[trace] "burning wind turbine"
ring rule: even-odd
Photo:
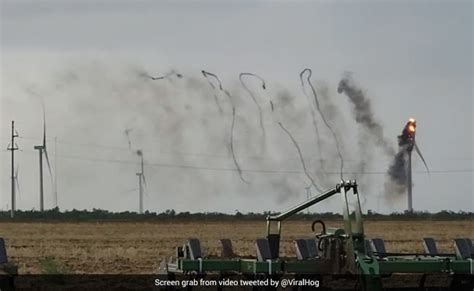
[[[396,186],[393,190],[400,193],[404,192],[406,187],[408,191],[408,211],[413,212],[412,195],[412,176],[411,155],[414,148],[423,162],[429,174],[429,169],[423,156],[415,141],[416,129],[416,121],[414,118],[410,118],[403,129],[402,134],[398,136],[399,149],[388,171],[392,183]]]

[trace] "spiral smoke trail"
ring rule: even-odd
[[[298,153],[303,170],[308,179],[310,180],[312,185],[314,186],[317,191],[322,192],[321,188],[316,184],[314,180],[309,173],[306,167],[302,153],[300,148],[297,142],[289,131],[289,130],[286,129],[281,122],[278,122],[278,123],[282,130],[286,133],[293,143]]]
[[[167,79],[169,80],[172,76],[176,76],[178,78],[182,78],[183,76],[182,74],[178,73],[174,70],[171,70],[171,71],[162,76],[157,77],[153,77],[153,76],[147,74],[146,77],[150,78],[152,80],[160,80]]]
[[[308,93],[307,93],[304,85],[304,81],[303,76],[306,71],[309,71],[311,75],[311,70],[307,68],[306,68],[302,71],[301,71],[299,75],[301,83],[302,90],[307,99],[311,114],[313,123],[313,126],[315,130],[316,139],[318,150],[319,158],[320,156],[321,169],[324,174],[326,174],[325,167],[325,163],[323,158],[322,149],[321,138],[319,132],[319,131],[316,120],[316,114],[312,103],[311,98]]]
[[[262,109],[253,93],[247,86],[243,80],[243,76],[252,76],[258,79],[262,82],[262,89],[265,90],[266,88],[265,80],[261,77],[255,74],[251,73],[240,73],[239,78],[240,81],[243,87],[246,91],[249,94],[256,105],[258,109],[259,115],[260,129],[261,127],[262,135],[263,145],[265,145],[266,135],[265,129],[263,121],[263,116]]]
[[[320,104],[314,87],[311,82],[312,70],[308,68],[302,71],[308,71],[307,82],[311,89],[313,94],[316,106],[316,108],[318,111],[323,121],[326,126],[330,131],[332,134],[335,141],[338,154],[338,155],[340,159],[340,179],[343,180],[344,159],[343,158],[341,151],[340,144],[337,136],[335,132],[329,124],[326,119],[320,107]]]
[[[202,70],[202,75],[206,78],[213,89],[216,89],[214,85],[212,84],[208,78],[208,76],[211,76],[216,79],[219,84],[219,89],[225,93],[229,100],[229,102],[232,108],[232,118],[230,134],[230,145],[231,153],[233,160],[235,166],[239,174],[241,181],[247,184],[249,184],[249,183],[243,176],[243,175],[242,171],[235,154],[234,145],[234,132],[236,112],[235,106],[234,106],[231,94],[225,89],[223,88],[222,83],[217,75],[206,71]]]
[[[296,140],[288,129],[285,127],[277,116],[274,116],[278,113],[273,109],[275,109],[274,104],[272,100],[270,100],[270,103],[272,111],[272,116],[274,121],[279,125],[281,130],[285,132],[285,133],[291,141],[296,149],[304,172],[306,176],[310,181],[310,182],[309,186],[305,186],[305,187],[309,187],[314,186],[317,191],[322,192],[320,187],[318,186],[313,178],[309,173],[306,167],[306,166],[302,153],[301,149],[298,144]]]
[[[210,73],[203,70],[201,72],[206,79],[210,87],[214,90],[216,90],[216,88],[209,78],[209,76],[211,76],[215,78],[220,84],[220,80],[217,77],[217,76],[211,73]],[[223,112],[223,110],[221,106],[216,93],[214,93],[214,97],[216,105],[218,108],[220,114],[224,113]]]

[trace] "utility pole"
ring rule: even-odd
[[[43,169],[42,156],[44,148],[43,144],[39,146],[34,146],[34,149],[39,151],[39,170],[40,176],[39,174],[40,184],[40,211],[43,212],[44,210],[44,200],[43,181]]]
[[[12,119],[11,145],[6,149],[11,151],[11,218],[14,218],[15,206],[16,202],[15,193],[15,184],[14,163],[14,151],[19,149],[14,140],[18,135],[15,131],[14,126],[14,122]]]

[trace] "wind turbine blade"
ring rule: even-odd
[[[17,167],[14,178],[15,178],[17,193],[18,191],[18,197],[20,197],[20,187],[19,183],[18,178],[19,165],[17,165]]]
[[[143,183],[146,189],[147,186],[146,179],[145,180],[145,175],[144,174],[142,175],[143,179]]]
[[[149,196],[147,192],[147,186],[146,179],[144,174],[144,172],[142,176],[143,180],[144,190],[145,190],[144,192],[147,197],[149,198]]]
[[[47,163],[48,168],[49,172],[52,185],[53,186],[54,186],[53,175],[51,165],[49,159],[49,157],[45,146],[44,149],[43,149]]]
[[[15,179],[16,183],[17,193],[18,194],[17,197],[20,198],[21,194],[21,192],[19,182],[17,178]]]
[[[423,162],[427,170],[428,174],[430,174],[430,171],[424,158],[416,142],[415,143],[415,149],[419,156]]]
[[[45,107],[43,102],[42,101],[43,117],[43,147],[46,147],[46,119],[45,115],[46,115],[45,111]]]
[[[44,102],[42,102],[43,116],[43,152],[44,152],[47,163],[51,181],[52,187],[54,187],[53,174],[52,175],[51,165],[49,159],[48,152],[47,154],[46,139],[46,115]]]

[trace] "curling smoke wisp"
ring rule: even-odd
[[[265,147],[266,133],[263,120],[263,114],[262,109],[255,96],[253,93],[247,86],[243,80],[244,75],[245,76],[251,76],[256,78],[260,80],[262,84],[262,89],[265,90],[266,88],[265,80],[261,77],[255,74],[251,73],[241,73],[240,72],[239,77],[240,82],[245,90],[250,96],[257,107],[259,115],[259,122],[262,133],[262,141],[263,147]]]
[[[235,106],[234,106],[231,94],[225,89],[223,88],[222,83],[217,75],[206,71],[202,70],[202,73],[206,79],[208,79],[209,83],[214,90],[215,86],[209,81],[208,76],[212,76],[213,77],[218,81],[220,90],[223,91],[228,98],[232,109],[232,117],[230,133],[230,148],[233,161],[236,168],[238,172],[240,178],[243,183],[249,184],[249,183],[243,176],[243,174],[239,163],[235,154],[234,143],[234,131],[235,125],[236,111]]]
[[[217,108],[218,106],[219,113],[223,114],[223,110],[218,99],[218,97],[216,93],[215,92],[216,88],[214,84],[211,81],[209,77],[210,76],[216,79],[219,83],[219,88],[221,88],[222,87],[219,79],[216,75],[206,71],[202,70],[201,72],[206,79],[209,85],[214,91],[214,97]]]
[[[309,173],[306,167],[306,166],[301,150],[297,142],[288,130],[283,126],[281,122],[278,122],[278,123],[282,130],[286,133],[293,143],[296,149],[299,156],[302,167],[304,172],[307,177],[311,182],[311,185],[313,185],[317,191],[322,192],[321,188],[317,185],[312,177]]]
[[[154,77],[150,75],[147,74],[146,76],[152,80],[161,80],[166,79],[171,80],[169,79],[173,76],[176,76],[177,78],[181,78],[183,77],[182,74],[178,73],[174,70],[171,70],[171,71],[162,76]]]
[[[344,162],[343,156],[342,156],[340,143],[336,134],[332,127],[330,126],[325,117],[325,116],[322,111],[320,105],[315,89],[311,82],[312,70],[308,68],[307,68],[301,72],[300,76],[302,77],[302,76],[306,70],[308,72],[307,77],[307,82],[311,89],[314,97],[316,108],[318,111],[324,123],[331,133],[333,137],[336,144],[336,147],[340,161],[340,179],[343,180]]]
[[[311,70],[307,68],[306,68],[302,71],[301,71],[299,75],[301,83],[302,90],[307,99],[311,114],[312,118],[313,126],[315,130],[316,139],[319,157],[320,157],[321,168],[324,174],[325,172],[326,174],[325,167],[325,163],[324,159],[322,159],[323,155],[322,150],[321,138],[319,132],[318,126],[317,125],[315,109],[313,105],[312,99],[307,92],[305,87],[304,84],[304,80],[303,76],[307,70],[311,75]]]

